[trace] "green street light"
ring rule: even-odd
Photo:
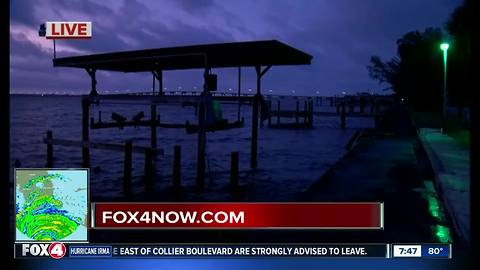
[[[443,86],[443,102],[442,121],[442,133],[446,134],[446,117],[447,97],[447,52],[449,47],[449,43],[442,43],[441,45],[440,43],[440,48],[443,52],[444,71]]]

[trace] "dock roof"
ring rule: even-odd
[[[140,72],[158,70],[171,70],[194,69],[209,67],[210,68],[220,68],[254,66],[301,65],[307,65],[311,63],[312,56],[300,50],[283,43],[276,40],[267,40],[263,41],[256,41],[210,44],[187,46],[125,51],[97,54],[78,56],[57,58],[53,59],[53,67],[66,67],[101,70],[124,72]]]

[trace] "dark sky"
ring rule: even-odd
[[[372,91],[380,93],[387,85],[381,85],[370,79],[366,68],[372,55],[378,55],[385,59],[395,56],[395,41],[405,33],[412,30],[424,30],[427,26],[442,27],[455,7],[461,4],[461,0],[250,0],[173,0],[169,1],[127,0],[64,1],[36,0],[11,0],[10,53],[11,93],[62,92],[83,94],[89,91],[89,78],[83,70],[64,68],[53,68],[51,60],[53,56],[53,42],[38,36],[38,26],[46,21],[92,21],[93,35],[92,40],[81,40],[57,41],[57,57],[92,53],[208,43],[276,39],[313,55],[312,66],[273,67],[263,78],[263,89],[279,93],[291,93],[313,95],[318,91],[325,96],[343,92]],[[152,74],[133,74],[98,72],[98,92],[151,91]],[[202,85],[202,70],[164,72],[164,86],[171,90],[180,87],[184,90],[192,90]],[[220,69],[213,72],[218,74],[220,90],[236,87],[236,69]],[[244,68],[243,91],[255,87],[254,68]]]

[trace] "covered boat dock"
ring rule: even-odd
[[[238,68],[238,91],[236,96],[215,96],[214,99],[221,101],[236,101],[241,102],[248,101],[252,103],[252,117],[250,167],[254,169],[258,167],[257,158],[257,147],[259,116],[259,106],[262,99],[261,79],[272,66],[305,65],[311,64],[312,56],[300,50],[275,40],[267,40],[265,41],[256,41],[210,44],[116,52],[59,58],[53,59],[53,67],[67,67],[84,69],[89,76],[91,83],[90,94],[83,97],[82,102],[82,140],[87,146],[89,141],[89,109],[91,104],[95,104],[102,100],[142,100],[150,103],[151,111],[151,148],[156,150],[156,104],[172,102],[195,102],[198,107],[198,115],[197,178],[197,186],[203,186],[205,179],[205,157],[206,135],[208,128],[206,124],[206,99],[211,96],[210,92],[216,90],[216,75],[212,74],[212,68]],[[135,72],[147,72],[152,73],[153,80],[152,95],[133,96],[128,94],[110,95],[100,95],[97,90],[96,70],[130,73]],[[163,71],[178,70],[185,70],[187,69],[202,69],[204,77],[203,91],[198,95],[165,95],[163,85]],[[241,84],[241,67],[253,67],[256,72],[256,94],[252,96],[245,96],[240,94]],[[90,167],[89,148],[83,147],[82,154],[84,167]],[[157,83],[158,91],[154,90]]]

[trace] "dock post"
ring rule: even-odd
[[[238,79],[237,77],[238,83],[238,87],[237,91],[238,99],[237,116],[237,121],[240,121],[241,109],[241,99],[240,101],[241,95],[241,66],[239,66],[238,69]]]
[[[231,152],[231,160],[230,179],[230,187],[231,191],[234,191],[238,189],[239,167],[239,152]]]
[[[306,125],[308,121],[308,102],[306,99],[304,102],[304,124]]]
[[[296,104],[296,115],[295,113],[296,125],[298,128],[299,124],[299,102],[297,99]]]
[[[313,100],[311,100],[309,104],[309,118],[308,123],[309,127],[313,127],[313,106],[314,108]]]
[[[152,149],[156,149],[157,145],[157,126],[156,121],[157,115],[156,110],[156,106],[155,104],[151,104],[150,106],[151,112],[150,111],[151,123],[151,147]]]
[[[269,100],[268,105],[268,109],[269,113],[268,118],[268,127],[271,127],[271,120],[272,116],[271,114],[272,100]]]
[[[100,111],[98,111],[98,116],[99,120],[97,121],[102,122],[102,112]]]
[[[144,170],[145,180],[145,184],[147,192],[151,191],[153,187],[153,166],[152,162],[153,156],[153,149],[151,148],[147,148],[145,151],[145,166]]]
[[[253,169],[257,168],[257,150],[258,128],[258,105],[259,93],[255,94],[253,103],[252,108],[252,125],[251,146],[251,154],[250,165]],[[258,83],[259,78],[257,75],[257,85]]]
[[[84,146],[83,144],[82,151],[82,165],[84,168],[88,168],[90,166],[89,147],[88,148],[89,140],[89,110],[90,102],[87,98],[83,98],[82,101],[82,139]]]
[[[353,113],[354,111],[354,100],[353,98],[349,98],[349,113]]]
[[[250,166],[252,169],[256,169],[258,165],[257,163],[258,141],[258,122],[259,104],[261,97],[262,99],[261,92],[261,79],[265,74],[272,66],[267,66],[262,70],[261,65],[255,66],[256,76],[256,93],[254,97],[252,109],[252,126],[251,147],[251,151]]]
[[[277,100],[277,125],[281,124],[280,123],[280,100]]]
[[[341,108],[340,121],[340,125],[341,129],[345,129],[345,107],[346,105],[344,100],[341,104]]]
[[[173,174],[172,172],[173,178],[173,187],[175,190],[179,190],[181,187],[181,146],[179,145],[175,145],[174,148],[173,170]]]
[[[46,134],[47,152],[47,160],[46,167],[48,168],[52,168],[53,166],[53,134],[51,130],[48,130]]]
[[[207,97],[208,93],[207,82],[207,77],[209,73],[210,69],[205,67],[204,74],[204,87],[200,97],[198,113],[198,130],[197,153],[197,164],[196,185],[199,190],[203,189],[205,182],[205,168],[206,142],[205,119],[205,101]]]
[[[340,106],[338,103],[336,106],[336,113],[339,114],[340,114]]]
[[[124,153],[124,169],[123,186],[124,196],[128,197],[131,193],[132,169],[132,140],[128,140],[125,142]]]
[[[334,97],[330,97],[330,105],[331,107],[334,106]]]

